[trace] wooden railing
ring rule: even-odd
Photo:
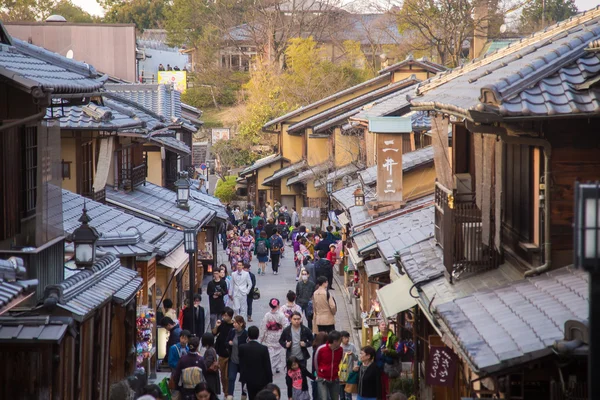
[[[90,193],[83,193],[82,195],[85,197],[100,203],[105,203],[106,199],[106,192],[104,188],[98,191],[93,191]]]
[[[145,163],[140,165],[132,168],[131,175],[132,187],[135,188],[145,184],[146,172],[146,167]]]
[[[438,182],[435,188],[434,196],[435,202],[435,238],[443,250],[444,258],[448,281],[452,282],[465,274],[480,272],[495,268],[499,265],[500,258],[498,253],[494,248],[494,233],[492,228],[490,232],[489,243],[483,243],[482,236],[482,214],[476,204],[472,193],[464,193],[458,194],[453,190],[446,188]]]

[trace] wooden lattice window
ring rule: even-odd
[[[23,178],[23,208],[24,218],[35,214],[36,208],[37,184],[37,169],[38,165],[37,156],[37,127],[26,127],[24,130],[22,151],[23,169],[24,173]]]

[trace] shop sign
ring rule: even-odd
[[[445,346],[430,346],[430,349],[428,361],[426,368],[426,383],[430,386],[453,386],[458,362],[458,359],[455,353],[449,348]]]

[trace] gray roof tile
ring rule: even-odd
[[[60,342],[68,331],[74,336],[76,336],[73,326],[73,319],[68,317],[38,316],[0,316],[0,342],[19,343],[23,343]]]
[[[267,185],[278,182],[279,180],[296,172],[303,169],[307,164],[306,160],[303,159],[295,163],[282,168],[276,171],[269,177],[263,180],[263,185]]]
[[[92,103],[85,106],[67,106],[52,109],[48,108],[46,114],[46,118],[58,118],[61,128],[66,129],[115,131],[125,129],[132,129],[136,128],[141,129],[143,126],[143,121],[122,113],[117,110],[104,106],[99,106]],[[105,114],[108,117],[101,119],[92,117],[90,114],[86,113],[86,108],[92,108],[97,111]]]
[[[90,65],[70,59],[12,37],[13,46],[0,45],[0,74],[10,79],[19,81],[24,85],[30,88],[38,86],[47,89],[52,89],[54,94],[71,93],[84,93],[93,92],[101,88],[109,76],[100,74]]]
[[[461,349],[479,372],[489,373],[549,354],[554,341],[564,339],[564,325],[567,320],[587,320],[589,300],[588,295],[587,272],[570,267],[566,267],[533,278],[514,282],[510,285],[490,290],[476,292],[466,297],[458,298],[436,307],[438,313],[460,345]]]
[[[242,177],[264,166],[266,166],[280,160],[285,160],[281,155],[277,154],[272,154],[255,161],[252,165],[247,167],[240,172],[238,176]]]
[[[418,94],[412,100],[412,105],[424,109],[439,109],[476,119],[472,111],[489,111],[506,117],[515,116],[552,116],[570,114],[600,114],[600,93],[587,85],[600,75],[600,60],[585,50],[589,43],[600,38],[600,6],[564,21],[514,43],[447,73],[441,74],[422,84],[417,90]]]

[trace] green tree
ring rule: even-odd
[[[226,203],[230,202],[237,197],[235,188],[236,184],[236,180],[237,176],[228,176],[224,179],[218,179],[216,187],[214,193],[215,197],[222,201],[220,202]]]
[[[52,10],[58,4],[58,0],[0,0],[0,19],[6,22],[11,21],[35,21],[44,20],[52,14]]]
[[[81,23],[91,23],[96,21],[96,18],[95,18],[80,7],[67,0],[62,0],[51,10],[51,14],[62,15],[68,22]]]
[[[258,157],[257,155],[252,153],[251,148],[240,136],[237,136],[232,139],[227,141],[223,140],[212,145],[211,150],[216,156],[219,163],[219,167],[216,171],[217,175],[222,179],[225,179],[229,174],[231,169],[240,167],[252,164]]]
[[[103,6],[106,11],[104,21],[110,23],[131,23],[135,24],[137,29],[142,31],[148,29],[164,28],[165,22],[165,16],[169,8],[169,2],[164,0],[100,0],[99,3]]]
[[[519,22],[519,32],[523,34],[527,34],[535,32],[544,28],[547,26],[566,19],[578,13],[578,10],[574,0],[533,0],[524,7]]]

